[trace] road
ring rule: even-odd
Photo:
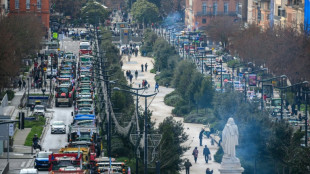
[[[43,141],[43,142],[42,146],[44,150],[51,150],[49,151],[57,152],[60,148],[65,146],[68,142],[67,138],[67,134],[55,134],[51,134],[51,129],[50,125],[47,125],[46,135]],[[52,109],[53,113],[52,120],[51,118],[50,124],[54,121],[63,121],[67,126],[66,131],[67,133],[69,132],[68,127],[72,122],[72,118],[71,113],[73,111],[73,107],[58,107],[58,108],[54,105]],[[70,39],[65,37],[63,41],[60,41],[60,46],[61,50],[65,50],[65,52],[71,52],[77,55],[78,55],[79,51],[79,41],[72,41],[71,37]],[[61,59],[58,61],[61,62]]]
[[[57,152],[60,148],[65,146],[67,143],[67,134],[55,134],[51,134],[51,130],[50,125],[50,124],[46,125],[45,136],[41,141],[43,150],[49,150],[55,152]],[[73,118],[72,120],[71,112],[73,111],[73,107],[58,107],[57,109],[53,103],[53,108],[49,109],[48,108],[47,114],[48,113],[46,117],[50,118],[49,124],[50,123],[54,121],[64,121],[64,122],[67,126],[67,132],[68,134],[68,127],[72,122]],[[9,174],[18,174],[22,168],[32,168],[34,164],[34,158],[32,158],[28,154],[29,158],[26,158],[23,156],[20,157],[22,158],[10,159],[10,167]],[[78,57],[79,51],[79,42],[81,41],[74,41],[70,38],[65,37],[62,42],[61,40],[60,43],[60,49],[65,51],[66,52],[71,52],[77,55]],[[0,159],[0,163],[5,163],[7,159]],[[46,171],[40,171],[39,173],[45,174],[49,173]],[[59,59],[59,62],[61,62],[61,59]]]

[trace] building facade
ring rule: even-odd
[[[42,24],[47,28],[45,29],[49,29],[50,14],[49,1],[50,0],[10,0],[9,5],[10,10],[9,11],[9,15],[25,15],[33,13],[35,15],[41,18]]]
[[[6,0],[0,0],[0,17],[5,16],[8,10],[8,1]]]
[[[212,18],[213,18],[217,16],[231,16],[237,18],[235,19],[245,20],[246,22],[247,16],[247,0],[186,0],[185,17],[185,24],[189,30],[201,29],[207,26]]]
[[[291,27],[296,27],[300,29],[303,27],[305,19],[305,0],[249,0],[248,7],[248,23],[256,23],[264,29],[272,26]]]

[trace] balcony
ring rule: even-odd
[[[195,16],[201,16],[199,17],[208,16],[236,16],[237,14],[237,12],[235,11],[230,11],[227,13],[226,13],[223,11],[217,11],[216,15],[215,13],[214,15],[213,12],[208,12],[204,13],[202,12],[197,12]]]

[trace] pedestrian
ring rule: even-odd
[[[21,89],[22,81],[20,80],[18,81],[19,89],[20,91]]]
[[[147,67],[148,67],[147,63],[145,63],[145,70],[147,73]]]
[[[192,155],[194,156],[195,164],[197,162],[198,154],[199,153],[197,147],[195,147],[195,148],[192,153]]]
[[[142,83],[142,88],[146,87],[145,86],[145,80],[143,80]]]
[[[204,129],[202,129],[199,134],[200,146],[202,146],[202,141],[203,137]]]
[[[209,157],[210,153],[211,154],[209,149],[206,144],[205,147],[203,150],[203,154],[205,158],[205,162],[208,163]]]
[[[123,61],[120,61],[120,65],[122,68],[123,64]]]
[[[138,71],[136,69],[135,74],[135,79],[137,80],[138,75]]]
[[[213,174],[213,169],[211,172],[209,168],[206,169],[206,174]]]
[[[144,65],[142,63],[141,65],[141,70],[143,73],[143,69]]]
[[[156,82],[155,87],[155,91],[153,92],[156,92],[156,89],[158,93],[159,91],[159,86],[158,82]]]
[[[129,75],[130,83],[132,83],[133,75],[131,74]]]
[[[24,79],[23,82],[23,88],[26,89],[26,83]]]
[[[186,174],[189,174],[190,168],[192,165],[189,161],[189,160],[188,158],[184,165],[186,170]]]

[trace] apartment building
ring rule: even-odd
[[[187,27],[187,29],[193,31],[193,30],[202,29],[208,25],[211,19],[216,17],[217,16],[230,16],[234,18],[246,21],[247,17],[247,0],[186,0],[185,17],[185,24]]]
[[[47,28],[45,29],[49,29],[50,13],[50,9],[49,0],[10,0],[9,2],[9,6],[10,10],[9,11],[9,15],[27,15],[32,13],[33,14],[41,18],[42,24]]]

